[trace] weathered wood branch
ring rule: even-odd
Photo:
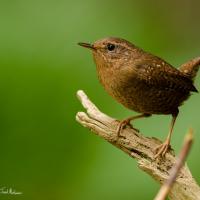
[[[93,132],[106,140],[129,155],[137,160],[139,168],[146,172],[151,176],[158,182],[161,184],[167,179],[169,178],[169,171],[172,167],[176,160],[174,154],[172,150],[166,154],[165,158],[154,159],[154,149],[162,143],[158,139],[146,137],[136,131],[130,127],[126,127],[121,134],[121,137],[117,140],[116,128],[118,127],[119,121],[108,116],[100,111],[89,99],[83,91],[78,91],[77,96],[88,113],[82,112],[78,112],[76,116],[76,120],[85,127],[90,129]],[[192,176],[189,169],[186,164],[181,170],[176,181],[171,190],[168,197],[172,200],[200,200],[200,188]]]

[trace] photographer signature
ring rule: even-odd
[[[16,195],[21,195],[24,193],[14,190],[16,189],[14,189],[10,187],[0,187],[0,194]]]

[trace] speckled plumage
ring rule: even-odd
[[[129,109],[130,109],[143,114],[136,116],[130,117],[120,122],[117,132],[119,137],[121,131],[125,125],[129,124],[131,120],[150,116],[153,114],[170,114],[173,116],[168,136],[163,144],[158,148],[158,152],[155,157],[161,155],[165,155],[169,146],[172,132],[178,112],[179,112],[178,107],[190,96],[191,92],[197,92],[197,90],[193,84],[193,81],[198,71],[200,63],[200,57],[194,59],[184,64],[178,69],[175,68],[165,61],[158,57],[146,52],[127,41],[123,39],[110,37],[96,41],[94,44],[82,43],[78,43],[82,46],[91,49],[97,69],[98,77],[101,83],[109,94],[120,103]]]
[[[192,80],[187,77],[181,72],[163,60],[146,52],[125,40],[113,38],[108,38],[101,40],[94,43],[94,47],[104,49],[93,51],[94,59],[97,67],[97,71],[99,79],[107,92],[119,102],[129,109],[142,113],[153,114],[172,114],[182,103],[185,100],[189,97],[191,91],[197,91],[193,85]],[[116,45],[119,51],[111,52],[110,53],[109,57],[104,47],[109,42]]]

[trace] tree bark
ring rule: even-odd
[[[154,159],[155,152],[154,151],[157,146],[161,144],[161,141],[155,138],[151,138],[143,136],[142,134],[137,132],[131,127],[127,127],[121,132],[121,137],[117,139],[117,135],[116,131],[119,124],[119,121],[110,117],[103,113],[92,103],[84,92],[80,90],[77,92],[77,96],[88,113],[82,112],[77,112],[76,119],[80,124],[89,129],[97,135],[103,138],[116,147],[120,149],[136,160],[140,169],[144,171],[152,177],[156,181],[161,184],[167,179],[169,178],[169,171],[175,163],[176,159],[173,150],[168,151],[165,158]],[[200,188],[192,176],[189,169],[186,164],[181,170],[169,194],[170,200],[200,200]]]

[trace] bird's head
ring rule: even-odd
[[[108,38],[100,39],[92,44],[86,43],[77,43],[81,46],[89,49],[92,50],[94,58],[95,61],[98,66],[109,67],[116,67],[121,66],[126,63],[129,62],[130,58],[133,58],[134,51],[137,50],[137,47],[131,43],[123,39],[110,37]]]

